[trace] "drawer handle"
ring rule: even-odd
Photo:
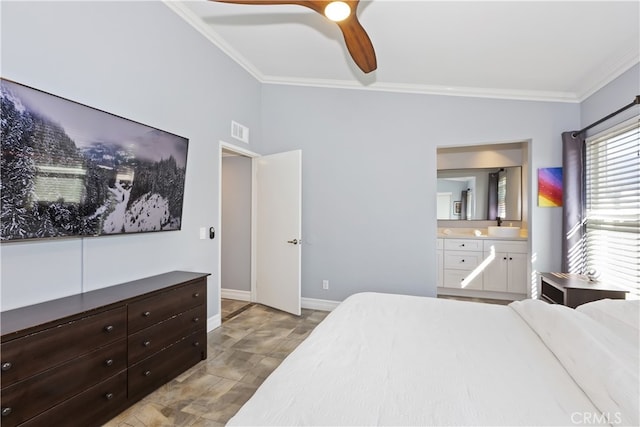
[[[112,400],[114,396],[114,394],[110,392],[109,392],[105,394],[105,398],[108,400]]]
[[[7,371],[11,369],[12,367],[12,363],[10,362],[4,362],[3,364],[2,362],[1,370],[3,371]]]
[[[114,360],[112,359],[108,359],[105,361],[105,365],[108,367],[112,366],[114,362]]]
[[[503,260],[507,260],[507,257],[504,257]]]
[[[459,246],[461,247],[465,247],[465,244],[464,243]]]
[[[464,263],[465,261],[466,260],[462,259],[461,262]]]
[[[511,257],[509,257],[509,260],[513,260],[513,258]]]
[[[151,313],[150,311],[146,311],[142,313],[143,317],[149,317]]]
[[[200,344],[199,341],[195,341],[193,344],[194,347],[199,347]]]
[[[148,377],[149,376],[151,375],[151,371],[147,370],[148,371],[144,371],[143,375]]]
[[[199,317],[194,317],[193,320],[194,324],[195,323],[199,322]]]
[[[149,347],[151,342],[149,341],[151,340],[147,340],[143,342],[143,346],[145,347]]]
[[[194,299],[195,298],[198,298],[200,296],[199,292],[197,292],[193,294]]]
[[[7,416],[11,414],[12,410],[12,408],[10,407],[9,407],[2,408],[2,412],[1,410],[2,416]]]
[[[108,325],[104,327],[104,331],[108,333],[112,332],[114,330],[114,326],[112,325]]]

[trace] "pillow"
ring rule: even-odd
[[[585,314],[604,326],[614,333],[633,343],[640,339],[640,300],[620,300],[602,299],[578,306],[575,310]]]
[[[638,330],[615,318],[619,311],[615,308],[626,304],[606,304],[598,304],[586,310],[596,313],[608,322],[613,318],[616,327],[636,336],[635,340],[613,332],[610,327],[582,312],[560,305],[547,304],[540,300],[513,301],[509,306],[516,311],[538,336],[594,404],[602,414],[609,414],[619,418],[611,419],[611,424],[640,426],[640,392]],[[617,314],[613,316],[605,316],[610,310]]]

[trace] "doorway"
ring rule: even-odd
[[[272,154],[263,156],[221,141],[220,145],[219,228],[219,297],[262,304],[297,315],[301,315],[301,197],[302,159],[300,150]],[[242,184],[234,183],[227,187],[223,176],[227,171],[222,163],[245,165],[234,169],[229,175]],[[219,309],[222,314],[221,303]]]
[[[253,190],[254,180],[252,163],[257,154],[221,142],[220,149],[220,250],[219,262],[220,304],[221,321],[228,320],[234,312],[241,310],[253,301],[252,294],[253,282],[253,239],[252,232],[255,228],[252,223],[253,197]]]

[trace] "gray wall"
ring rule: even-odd
[[[217,314],[219,277],[217,241],[198,240],[198,228],[218,225],[219,140],[228,139],[231,119],[251,127],[251,151],[269,153],[295,149],[303,149],[303,297],[339,300],[361,290],[435,295],[436,171],[436,148],[502,142],[529,141],[529,221],[534,271],[559,270],[561,208],[537,208],[535,201],[537,168],[561,165],[560,132],[585,125],[627,103],[638,93],[638,66],[581,104],[497,100],[260,84],[160,2],[2,2],[2,76],[67,98],[190,138],[183,231],[138,235],[6,244],[1,245],[2,310],[97,288],[177,268],[209,272],[209,316]],[[322,291],[321,279],[330,279],[330,291]]]
[[[617,110],[633,101],[636,96],[640,94],[640,64],[638,64],[592,95],[581,103],[581,128],[585,127]],[[615,117],[593,128],[586,133],[588,137],[640,114],[640,107],[636,106],[629,109]]]
[[[560,132],[579,126],[579,104],[500,100],[277,85],[264,85],[262,109],[263,137],[256,149],[265,154],[295,149],[303,150],[303,235],[302,296],[339,301],[358,291],[377,291],[433,296],[436,292],[436,148],[440,146],[456,146],[506,142],[530,141],[528,160],[530,175],[540,167],[561,166]],[[529,220],[534,270],[543,271],[558,270],[560,265],[561,208],[538,208],[536,203],[529,203]],[[330,280],[330,290],[322,290],[322,279]],[[535,180],[527,180],[533,183],[530,199],[537,191]]]
[[[245,291],[251,291],[251,182],[252,162],[250,158],[241,156],[222,157],[222,213],[220,234],[221,242],[221,288]]]
[[[218,257],[217,240],[199,240],[199,227],[218,226],[218,191],[219,139],[229,139],[231,119],[251,127],[253,139],[259,138],[261,84],[198,33],[161,2],[12,2],[2,1],[2,77],[190,138],[182,229],[178,231],[136,235],[3,244],[1,248],[2,310],[8,309],[176,269],[209,272],[209,317],[218,314]]]

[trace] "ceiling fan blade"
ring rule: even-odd
[[[351,11],[351,15],[345,20],[336,23],[342,31],[346,46],[354,61],[364,73],[368,73],[377,69],[377,62],[374,48],[368,35],[360,23],[357,17],[357,8],[360,0],[341,0],[350,5]],[[325,17],[325,7],[335,0],[212,0],[217,2],[237,4],[266,5],[299,5],[312,9]]]
[[[214,1],[224,3],[238,4],[259,5],[299,5],[307,7],[312,9],[320,14],[324,14],[324,9],[332,0],[211,0]]]
[[[365,74],[373,71],[377,68],[377,61],[375,51],[371,41],[368,35],[362,26],[354,13],[352,16],[344,21],[337,23],[343,34],[347,48],[351,55],[354,61]]]

